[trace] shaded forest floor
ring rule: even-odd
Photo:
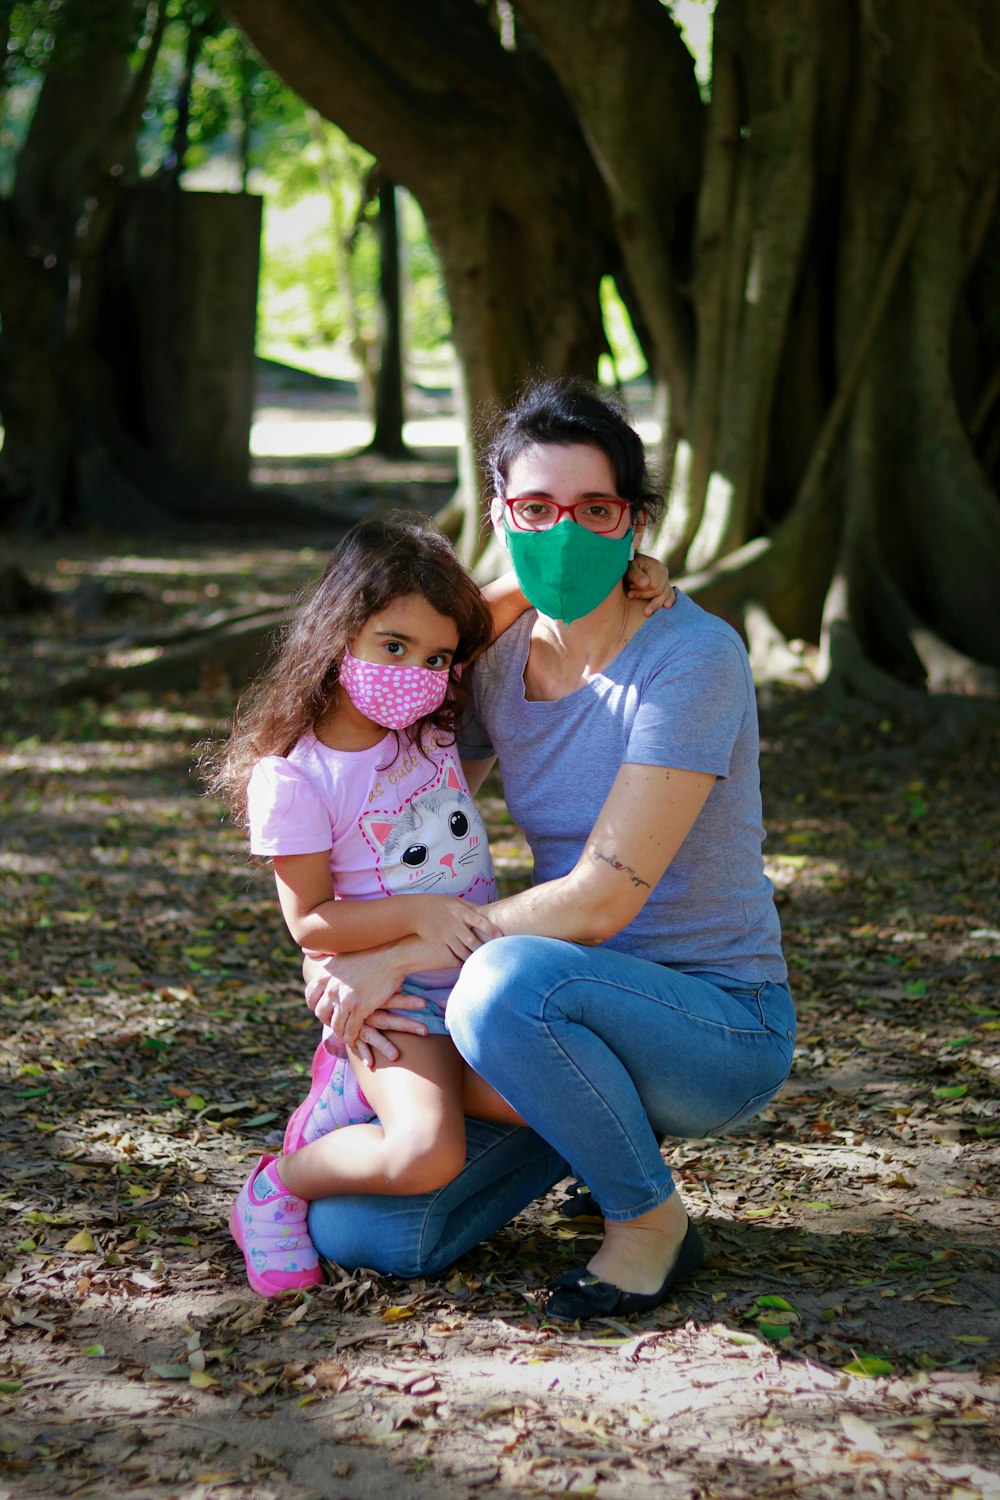
[[[975,1497],[1000,1494],[996,1446],[1000,1358],[1000,1113],[998,1109],[1000,744],[983,742],[929,762],[902,723],[825,718],[807,696],[778,692],[762,708],[768,867],[777,885],[801,1027],[794,1073],[773,1106],[738,1134],[664,1148],[710,1250],[707,1268],[668,1305],[628,1325],[607,1321],[571,1331],[546,1324],[540,1294],[551,1273],[587,1259],[595,1226],[560,1218],[558,1191],[440,1278],[414,1284],[334,1269],[317,1294],[266,1304],[249,1291],[224,1225],[232,1197],[254,1159],[302,1095],[315,1034],[267,874],[247,869],[240,837],[197,792],[190,747],[225,721],[233,685],[209,676],[192,692],[53,708],[47,689],[110,640],[228,607],[284,601],[320,569],[325,541],[214,536],[163,548],[139,541],[119,553],[75,538],[26,552],[19,561],[67,599],[81,581],[100,579],[109,613],[18,617],[2,635],[0,1029],[0,1496],[164,1500],[302,1500],[483,1495]],[[526,854],[493,783],[485,807],[501,879],[508,889],[528,878]],[[386,476],[353,474],[359,505],[377,504]],[[432,504],[440,478],[432,472],[421,502]]]

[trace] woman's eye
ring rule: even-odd
[[[599,503],[592,503],[586,507],[584,513],[588,518],[596,520],[607,520],[613,513],[609,506]]]

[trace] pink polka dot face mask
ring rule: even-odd
[[[345,651],[340,665],[339,682],[356,709],[373,722],[388,729],[400,730],[437,711],[445,700],[449,685],[449,671],[416,666],[364,662]]]

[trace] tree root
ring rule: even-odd
[[[182,691],[197,688],[206,674],[224,674],[242,682],[261,668],[272,653],[274,637],[288,615],[284,609],[227,617],[193,631],[186,631],[151,658],[131,663],[109,660],[54,686],[52,700],[62,705],[84,698],[108,699],[123,692]],[[125,643],[119,643],[117,649],[124,653]],[[133,641],[130,649],[138,649]]]
[[[743,623],[755,684],[759,686],[776,682],[795,683],[813,687],[815,679],[804,663],[801,655],[790,647],[787,639],[772,619],[765,607],[756,601],[750,601],[744,610]]]
[[[0,568],[0,617],[51,610],[56,605],[56,595],[46,587],[35,583],[17,565],[5,565]]]
[[[931,755],[958,749],[984,732],[1000,732],[1000,703],[992,698],[944,692],[927,693],[906,685],[884,672],[867,657],[854,630],[844,620],[834,620],[828,625],[826,649],[830,670],[819,692],[835,712],[850,703],[855,709],[860,701],[874,714],[885,712],[895,714],[911,724],[920,738],[920,750]]]

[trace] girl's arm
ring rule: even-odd
[[[673,605],[675,596],[667,568],[659,560],[638,552],[630,562],[626,576],[628,598],[647,599],[646,614],[651,615],[659,608],[669,608]],[[505,631],[530,605],[521,591],[513,571],[508,571],[492,582],[482,587],[480,592],[491,613],[494,639]]]
[[[434,960],[423,940],[413,937],[404,937],[393,942],[354,954],[327,955],[306,952],[303,965],[307,1004],[323,1024],[332,1028],[338,1037],[347,1038],[363,1060],[370,1065],[375,1050],[391,1062],[398,1057],[398,1050],[387,1031],[426,1034],[426,1025],[419,1019],[425,1000],[399,991],[407,974],[434,967]],[[402,1009],[414,1012],[412,1016],[398,1014]]]
[[[508,629],[521,614],[530,607],[518,584],[515,573],[511,570],[503,574],[495,580],[481,587],[480,593],[490,612],[493,623],[493,635],[494,639]]]
[[[647,599],[645,614],[649,617],[660,608],[671,608],[675,600],[675,593],[665,564],[653,557],[637,552],[631,561],[626,574],[626,594],[631,599]]]
[[[273,864],[281,911],[292,937],[302,949],[333,954],[356,953],[412,936],[422,939],[429,955],[428,967],[442,967],[461,962],[483,942],[497,935],[497,929],[483,913],[485,909],[457,898],[438,895],[401,895],[368,901],[335,899],[328,850],[315,853],[274,857]]]

